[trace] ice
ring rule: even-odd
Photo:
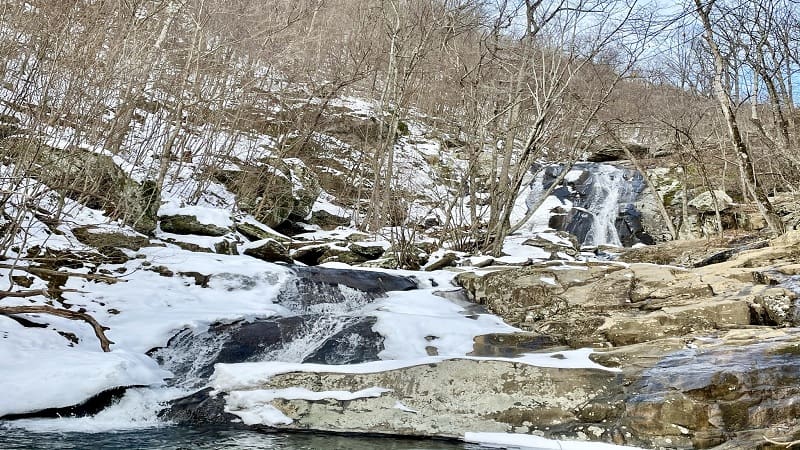
[[[494,433],[473,432],[465,434],[464,439],[467,442],[477,443],[492,446],[509,449],[557,450],[642,450],[637,447],[622,446],[604,443],[583,441],[555,440],[548,439],[538,436],[532,435],[505,433]]]

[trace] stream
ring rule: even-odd
[[[266,434],[253,431],[232,429],[225,427],[188,427],[168,426],[136,430],[96,433],[66,432],[38,432],[4,426],[0,420],[0,448],[5,450],[40,449],[86,449],[91,448],[114,449],[167,449],[171,450],[186,449],[223,449],[340,450],[365,450],[379,448],[387,450],[419,450],[448,449],[478,450],[485,447],[469,444],[444,441],[366,437],[343,436],[311,433],[296,434]]]

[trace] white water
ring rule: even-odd
[[[586,204],[587,212],[593,217],[592,225],[582,245],[598,246],[603,245],[622,246],[615,223],[619,213],[619,202],[626,184],[624,179],[622,170],[612,165],[601,164],[591,173],[593,188]]]
[[[623,246],[615,224],[620,212],[620,203],[633,202],[629,197],[632,192],[631,181],[625,178],[625,170],[610,164],[580,164],[571,169],[564,181],[574,196],[578,195],[574,188],[576,183],[580,183],[582,173],[587,172],[590,179],[584,183],[589,185],[587,197],[574,198],[575,205],[568,200],[560,200],[554,195],[549,196],[522,229],[531,232],[541,232],[548,229],[553,209],[558,208],[568,211],[572,210],[584,213],[591,218],[591,225],[581,245],[594,246],[604,245]],[[544,193],[544,169],[537,174],[529,187],[530,191],[525,203],[529,207],[536,203]]]

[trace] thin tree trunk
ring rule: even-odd
[[[705,32],[705,39],[708,44],[714,59],[715,73],[713,82],[715,95],[725,118],[728,129],[729,137],[736,152],[744,185],[746,189],[755,201],[756,205],[772,232],[779,234],[784,231],[783,223],[775,213],[766,193],[747,176],[748,171],[755,175],[752,156],[742,138],[730,98],[723,85],[723,80],[726,64],[723,56],[714,39],[713,29],[709,16],[710,8],[714,6],[712,2],[708,7],[703,7],[701,0],[695,0],[696,10],[703,24]]]

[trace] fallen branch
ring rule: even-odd
[[[31,306],[4,306],[0,307],[0,315],[33,314],[47,314],[62,317],[73,320],[81,320],[92,326],[95,333],[100,342],[101,347],[104,352],[110,352],[110,345],[114,343],[108,339],[105,334],[106,328],[101,325],[89,314],[43,305],[33,305]],[[22,293],[36,292],[35,296],[44,292],[39,290],[37,291],[22,291]]]
[[[36,290],[14,291],[4,291],[0,290],[0,300],[7,297],[21,298],[25,298],[40,295],[47,296],[47,289],[34,289]]]
[[[774,440],[769,438],[765,436],[761,436],[769,443],[775,445],[783,446],[786,448],[790,448],[797,445],[800,445],[800,439],[792,441],[784,442]]]

